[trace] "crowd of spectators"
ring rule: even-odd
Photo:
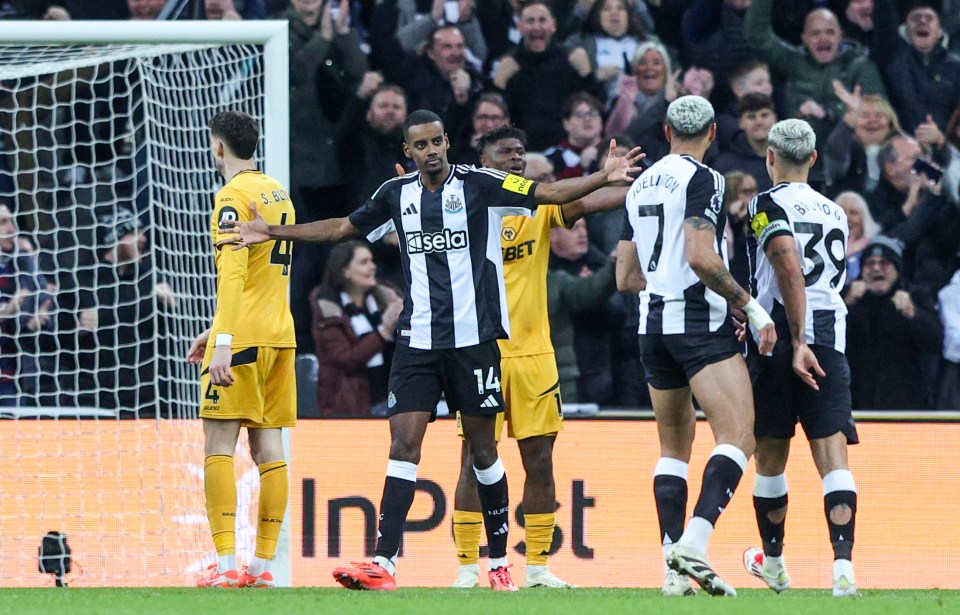
[[[300,222],[339,216],[353,210],[400,166],[411,168],[402,151],[399,127],[410,110],[425,107],[444,118],[454,163],[477,164],[476,139],[495,127],[511,123],[529,133],[529,173],[559,178],[591,173],[602,161],[611,136],[622,146],[641,145],[651,164],[669,151],[662,127],[668,103],[687,92],[708,97],[717,111],[718,135],[705,160],[726,175],[730,266],[740,283],[749,284],[746,205],[756,193],[772,187],[764,165],[768,131],[778,119],[800,117],[810,122],[817,134],[819,155],[810,182],[845,208],[851,231],[847,254],[848,346],[856,409],[958,409],[960,257],[960,0],[289,0],[193,0],[191,15],[214,19],[285,19],[290,25],[291,190]],[[609,257],[619,235],[621,219],[599,214],[551,238],[550,310],[565,402],[634,406],[648,403],[635,351],[636,301],[614,291]],[[373,406],[382,400],[380,361],[389,361],[389,337],[383,331],[394,310],[389,288],[402,275],[395,246],[352,247],[332,262],[329,248],[297,246],[293,270],[292,297],[299,351],[321,357],[320,407],[333,414],[338,404],[323,399],[333,377],[351,382],[352,392],[331,392]],[[165,0],[0,0],[0,17],[59,19],[155,19]],[[2,327],[35,332],[43,319],[15,319],[26,300],[48,310],[57,298],[42,295],[43,280],[30,273],[30,259],[12,258],[23,280],[10,291],[0,284]],[[346,272],[367,255],[380,284],[352,282]],[[329,348],[359,345],[334,366]],[[0,241],[2,253],[29,254],[22,244]]]

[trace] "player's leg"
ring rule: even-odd
[[[452,587],[461,588],[471,588],[477,586],[479,575],[479,554],[481,537],[483,526],[483,519],[473,458],[466,440],[462,440],[460,472],[456,489],[453,516],[453,530],[459,566],[458,575]],[[457,418],[459,425],[460,419],[459,412]]]
[[[857,491],[853,475],[849,469],[847,457],[847,446],[859,442],[851,410],[849,369],[844,355],[831,348],[815,345],[812,348],[827,376],[816,378],[821,390],[806,389],[800,421],[809,440],[815,464],[823,482],[824,509],[834,554],[833,575],[833,595],[839,597],[856,596],[856,586],[852,562],[857,506]]]
[[[235,551],[235,524],[237,505],[237,492],[233,457],[240,429],[244,422],[261,419],[264,403],[260,364],[263,349],[257,347],[236,350],[233,354],[231,369],[235,382],[229,387],[212,386],[208,366],[213,354],[214,346],[208,345],[201,371],[201,405],[200,414],[203,424],[205,439],[204,485],[208,518],[218,556],[217,565],[197,584],[206,587],[235,587],[239,581]]]
[[[501,361],[504,386],[504,395],[509,415],[509,435],[517,440],[525,475],[523,498],[523,507],[527,570],[525,587],[568,588],[573,586],[550,572],[547,565],[556,523],[556,491],[553,467],[553,451],[557,435],[564,427],[555,354],[549,353],[523,357],[508,357]]]
[[[687,481],[690,455],[695,434],[696,416],[689,387],[662,390],[648,386],[655,415],[660,445],[660,456],[654,470],[653,488],[664,558],[683,533],[688,497]],[[662,589],[664,595],[672,596],[696,594],[687,577],[667,568]]]
[[[472,451],[489,552],[488,572],[492,589],[498,590],[516,591],[516,587],[510,577],[506,555],[509,526],[509,504],[507,478],[498,454],[495,434],[496,416],[504,411],[505,405],[502,394],[499,349],[496,342],[488,342],[471,347],[446,351],[446,362],[443,385],[448,402],[460,409],[464,437]]]
[[[756,412],[754,432],[756,439],[756,472],[753,496],[754,508],[762,544],[760,548],[752,547],[744,551],[743,562],[747,571],[778,592],[789,589],[790,583],[783,556],[783,548],[788,500],[788,492],[785,470],[790,448],[790,439],[794,436],[798,413],[797,406],[803,393],[798,387],[807,387],[795,375],[792,368],[792,353],[784,352],[768,357],[759,357],[755,365],[756,371],[754,390]]]
[[[754,418],[753,398],[749,376],[741,354],[735,354],[722,360],[704,365],[690,379],[691,389],[700,403],[709,422],[717,444],[704,469],[701,490],[691,518],[677,545],[672,549],[669,563],[672,568],[685,572],[698,581],[704,589],[713,595],[735,595],[735,589],[717,577],[705,557],[710,536],[720,515],[729,503],[742,477],[754,448],[753,424]]]
[[[394,575],[405,521],[414,497],[422,443],[428,423],[433,420],[442,391],[441,371],[442,365],[441,351],[420,350],[399,344],[394,355],[389,382],[388,410],[391,435],[391,444],[380,508],[379,535],[375,557],[372,564],[360,563],[339,567],[333,571],[333,577],[347,589],[396,590]]]
[[[270,570],[287,505],[289,490],[289,474],[282,443],[282,428],[296,425],[296,401],[295,348],[261,348],[257,362],[260,373],[264,374],[262,389],[264,393],[263,414],[255,420],[244,421],[247,428],[252,460],[257,464],[260,476],[260,493],[258,503],[257,532],[254,556],[247,567],[241,570],[239,586],[243,587],[266,588],[273,587],[274,581]]]
[[[788,493],[785,469],[790,447],[790,440],[762,436],[758,434],[756,448],[756,472],[753,499],[758,527],[762,543],[762,548],[750,548],[745,551],[743,557],[745,567],[749,573],[764,581],[768,586],[778,592],[788,589],[790,585],[790,578],[786,571],[783,555],[783,547],[788,501]]]
[[[204,486],[207,513],[211,532],[218,559],[217,564],[211,567],[208,575],[198,582],[199,587],[235,587],[240,579],[236,560],[235,525],[237,506],[237,492],[233,457],[241,425],[240,420],[223,420],[204,418],[202,421],[205,439]]]
[[[654,473],[654,494],[660,528],[661,543],[665,558],[665,568],[662,594],[669,596],[695,595],[687,574],[670,569],[666,564],[668,552],[683,533],[687,501],[687,483],[688,465],[695,433],[695,416],[689,384],[684,370],[668,349],[665,335],[644,335],[639,338],[640,353],[656,419],[661,451]]]

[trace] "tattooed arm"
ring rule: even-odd
[[[770,238],[764,247],[764,252],[774,271],[780,293],[783,299],[794,353],[792,365],[795,372],[806,384],[815,390],[820,390],[813,374],[821,376],[825,374],[815,355],[806,343],[805,334],[806,300],[805,283],[799,255],[796,249],[795,238],[791,235],[781,235]]]
[[[706,218],[690,217],[684,221],[685,256],[692,269],[706,286],[724,298],[734,307],[742,309],[751,299],[749,293],[738,284],[724,264],[721,256],[715,250],[717,226]]]

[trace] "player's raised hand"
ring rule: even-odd
[[[219,230],[217,245],[218,247],[230,244],[234,245],[233,250],[238,250],[253,245],[269,241],[269,226],[265,220],[258,211],[254,202],[250,202],[249,207],[254,219],[248,222],[232,221],[225,221]]]
[[[208,327],[208,329],[199,334],[192,343],[186,358],[187,362],[193,364],[201,364],[205,353],[211,330]]]
[[[638,146],[630,150],[627,154],[622,156],[617,153],[617,145],[615,139],[611,139],[607,157],[604,163],[603,170],[607,173],[608,181],[612,183],[621,181],[632,182],[635,176],[644,171],[643,167],[634,165],[647,156],[641,150],[642,148]]]
[[[814,377],[814,373],[822,378],[826,375],[812,350],[805,344],[800,344],[794,350],[792,365],[794,371],[804,382],[814,390],[819,391],[819,386]]]
[[[400,177],[405,176],[406,172],[404,168],[400,163],[396,163],[395,166],[395,173],[396,171],[398,177]]]

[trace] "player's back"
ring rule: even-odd
[[[223,331],[234,335],[232,346],[238,348],[257,346],[284,348],[296,346],[293,321],[289,305],[289,284],[292,259],[292,241],[270,241],[234,252],[229,245],[217,250],[215,257],[218,276],[217,287],[217,316],[213,322],[215,327],[226,320],[231,322],[232,331]],[[248,205],[253,202],[268,224],[295,224],[295,210],[287,192],[278,181],[256,170],[248,170],[235,175],[217,194],[216,205],[211,221],[211,233],[215,245],[218,235],[218,229],[229,221],[253,219]]]
[[[703,284],[686,259],[685,250],[684,221],[690,217],[706,218],[717,227],[715,249],[727,263],[726,246],[722,240],[726,217],[723,208],[724,177],[690,156],[670,154],[653,165],[635,180],[626,198],[627,212],[642,269],[647,281],[646,289],[640,293],[640,334],[676,334],[715,331],[725,322],[728,310],[726,301]]]
[[[790,337],[783,300],[773,268],[764,251],[767,243],[776,236],[789,235],[794,239],[804,275],[806,296],[805,335],[807,343],[825,346],[844,352],[846,333],[845,319],[847,310],[841,295],[846,275],[846,248],[849,234],[846,214],[840,206],[804,183],[781,183],[756,197],[749,205],[752,231],[757,240],[753,277],[755,281],[757,299],[773,318],[779,333],[775,352],[790,350]]]
[[[504,277],[510,326],[510,338],[498,340],[502,356],[528,356],[553,352],[547,308],[547,274],[550,252],[550,232],[553,227],[564,225],[561,209],[558,205],[541,205],[534,216],[508,216],[503,218],[501,233],[501,244],[503,256]]]

